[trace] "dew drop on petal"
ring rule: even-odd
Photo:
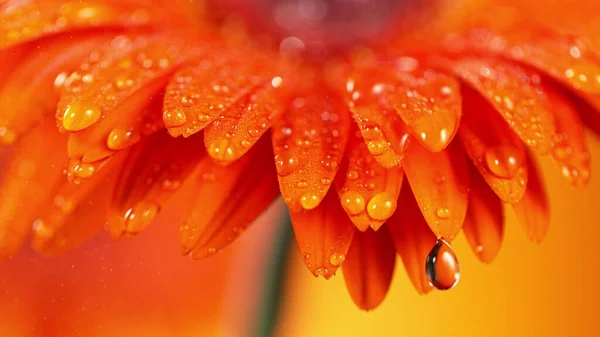
[[[384,221],[392,216],[396,208],[396,201],[389,193],[385,192],[381,192],[372,197],[367,206],[367,210],[368,214],[372,219],[380,221]]]
[[[172,111],[168,110],[163,113],[163,120],[165,124],[166,127],[173,127],[180,126],[185,124],[187,120],[185,113],[183,111],[176,109],[178,110]]]
[[[426,261],[426,272],[428,279],[432,286],[439,290],[448,290],[454,287],[458,282],[460,278],[460,268],[458,260],[450,245],[443,239],[439,239],[428,255]]]
[[[275,156],[276,167],[277,171],[280,176],[286,176],[290,174],[295,170],[298,165],[298,158],[292,153],[287,152],[283,152]]]
[[[303,194],[300,198],[300,204],[303,208],[307,210],[311,210],[315,208],[319,205],[320,201],[320,199],[317,195],[310,193],[305,193],[307,194]]]
[[[88,128],[99,120],[102,115],[102,108],[97,104],[89,102],[74,102],[68,106],[64,113],[62,123],[65,130],[70,131],[79,131]]]
[[[159,207],[154,203],[149,202],[145,201],[140,201],[127,211],[125,215],[125,229],[130,233],[137,233],[146,228],[154,219],[159,211]]]
[[[485,151],[485,158],[486,164],[490,172],[500,178],[508,179],[512,179],[518,174],[519,170],[523,165],[523,161],[520,153],[517,148],[510,146],[503,146],[499,147],[494,147]]]
[[[330,257],[330,263],[334,266],[340,266],[343,262],[345,260],[345,256],[343,254],[337,253],[333,253]]]
[[[115,128],[108,135],[106,144],[109,149],[114,150],[121,150],[129,147],[136,143],[140,140],[140,136],[137,132],[123,128]]]
[[[364,211],[365,207],[365,202],[364,197],[359,193],[354,191],[350,191],[343,194],[341,198],[342,206],[346,211],[350,215],[356,215]]]

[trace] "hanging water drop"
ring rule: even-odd
[[[432,286],[439,290],[448,290],[454,287],[458,283],[460,276],[460,268],[458,260],[454,252],[448,242],[441,238],[437,242],[428,255],[426,261],[426,272],[428,279]]]

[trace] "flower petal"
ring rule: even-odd
[[[90,179],[78,184],[67,181],[64,175],[60,181],[60,186],[52,194],[52,198],[41,209],[40,215],[33,223],[32,247],[40,254],[46,256],[54,256],[66,253],[83,243],[102,230],[106,222],[106,216],[108,205],[114,189],[117,174],[127,153],[125,152],[110,159],[102,169]]]
[[[208,51],[202,62],[183,67],[172,78],[166,88],[163,112],[163,120],[172,136],[182,136],[187,137],[200,131],[224,114],[242,99],[246,99],[259,85],[263,85],[270,80],[268,67],[270,63],[258,57],[246,55],[233,55],[229,52],[218,49]],[[267,128],[262,128],[263,133]]]
[[[357,232],[355,235],[343,265],[343,274],[346,285],[351,296],[356,305],[364,310],[372,310],[381,304],[388,292],[393,275],[395,266],[396,258],[394,245],[385,226],[378,231],[368,230],[365,232]]]
[[[188,179],[190,186],[193,190],[193,196],[188,204],[184,222],[180,230],[180,241],[183,254],[190,254],[194,258],[202,258],[213,254],[219,251],[235,239],[270,205],[279,194],[272,157],[272,152],[268,150],[268,139],[264,138],[262,142],[256,145],[248,154],[237,161],[227,166],[223,166],[217,163],[209,156],[204,157],[193,176]]]
[[[467,213],[463,227],[463,231],[471,248],[478,258],[483,262],[489,263],[496,257],[501,247],[504,231],[504,215],[501,201],[494,193],[475,169],[471,168],[470,180],[471,184]]]
[[[8,162],[2,164],[7,167],[3,173],[3,182],[0,191],[0,256],[8,256],[16,252],[29,233],[39,210],[48,200],[53,192],[60,183],[67,158],[66,153],[63,154],[66,143],[66,138],[58,133],[52,120],[48,119],[29,133],[16,145]]]
[[[404,175],[400,167],[385,168],[375,161],[362,138],[355,128],[352,128],[347,149],[340,171],[336,177],[336,187],[344,209],[356,227],[363,232],[370,227],[377,231],[396,209],[397,201]]]
[[[173,138],[164,130],[146,138],[131,150],[119,176],[114,195],[112,199],[108,222],[109,232],[113,238],[118,238],[124,235],[128,236],[136,234],[144,229],[152,222],[159,211],[191,173],[195,167],[205,155],[202,146],[203,138],[199,135],[186,140]]]
[[[568,179],[571,183],[577,186],[585,186],[589,182],[590,176],[590,156],[585,135],[584,125],[573,102],[566,96],[553,87],[547,87],[546,91],[554,107],[553,112],[556,119],[557,128],[552,150],[552,154],[564,177]]]
[[[465,117],[462,122],[459,132],[459,137],[466,152],[474,165],[492,189],[504,202],[513,203],[517,202],[524,196],[527,182],[526,148],[521,141],[485,99],[471,89],[464,87],[463,94],[465,100],[469,102],[465,107]]]
[[[453,61],[444,60],[443,62],[449,64],[453,71],[475,89],[490,102],[522,140],[530,147],[543,154],[550,153],[552,146],[553,137],[556,127],[552,112],[553,107],[541,84],[540,76],[534,72],[502,60],[490,59],[461,58]]]
[[[430,70],[425,71],[421,70],[398,74],[402,84],[397,85],[393,93],[388,96],[389,100],[417,140],[430,151],[439,152],[448,146],[457,132],[462,112],[461,107],[460,83],[453,77]]]
[[[457,145],[453,144],[441,152],[435,153],[430,152],[414,140],[408,146],[408,150],[404,162],[404,171],[423,214],[429,225],[436,235],[450,241],[459,233],[466,214],[468,194],[468,173],[466,159],[463,152]]]
[[[154,6],[146,6],[142,9],[134,4],[123,1],[78,1],[48,0],[46,1],[32,1],[5,7],[0,10],[0,49],[38,39],[45,36],[100,26],[105,30],[123,27],[140,27],[165,19],[165,13]]]
[[[401,257],[406,271],[409,277],[411,282],[419,294],[425,294],[432,290],[433,288],[428,279],[426,272],[425,264],[427,257],[437,241],[436,237],[429,227],[418,205],[409,184],[405,183],[400,194],[399,201],[399,208],[385,226],[389,230],[397,251]]]
[[[251,94],[248,98],[236,103],[218,119],[204,129],[205,140],[205,144],[209,154],[215,159],[224,163],[228,163],[237,160],[249,150],[269,128],[274,117],[281,113],[282,109],[281,101],[278,97],[277,87],[281,78],[274,78],[272,83],[258,89]]]
[[[12,71],[4,73],[4,84],[0,90],[0,142],[7,144],[13,143],[25,133],[42,120],[46,115],[53,114],[58,100],[58,90],[67,73],[74,70],[100,45],[107,43],[111,39],[110,34],[88,35],[81,39],[77,34],[73,34],[68,37],[61,36],[42,40],[34,49],[19,55],[21,60],[18,65],[12,65]]]
[[[409,133],[408,129],[388,100],[389,93],[393,91],[394,86],[390,84],[398,81],[390,72],[383,68],[375,68],[373,69],[364,69],[360,72],[350,75],[346,84],[346,100],[356,122],[369,150],[377,161],[384,167],[390,167],[399,166],[404,156],[405,151],[404,146]]]
[[[297,244],[306,265],[311,272],[316,276],[324,276],[327,280],[335,273],[338,268],[346,259],[346,255],[350,246],[355,230],[352,223],[342,209],[337,198],[334,191],[330,190],[323,200],[321,204],[313,210],[297,212],[291,211],[291,218]]]
[[[63,86],[63,90],[57,111],[58,127],[69,132],[69,158],[86,163],[99,161],[128,146],[116,145],[113,149],[107,141],[111,132],[116,129],[128,130],[134,134],[150,133],[162,127],[160,116],[155,116],[155,108],[148,111],[152,116],[145,115],[143,109],[152,102],[152,98],[156,99],[169,77],[177,66],[196,55],[198,48],[189,47],[184,41],[159,35],[131,39],[123,36],[117,37],[112,41],[110,51],[99,58],[97,54],[92,54],[91,59],[81,67],[89,71],[73,73]]]
[[[530,240],[539,243],[543,240],[547,233],[549,228],[549,203],[547,193],[540,173],[537,169],[536,165],[529,155],[527,161],[529,173],[529,181],[527,185],[527,189],[523,198],[519,203],[513,205],[513,209],[516,215]]]
[[[310,210],[318,206],[327,193],[335,177],[345,150],[350,126],[349,114],[343,102],[331,93],[316,90],[305,96],[299,96],[292,101],[287,111],[274,121],[272,129],[273,135],[272,139],[278,176],[281,192],[285,202],[292,211],[298,211],[302,209]]]

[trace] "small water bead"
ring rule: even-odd
[[[85,129],[97,122],[102,117],[102,108],[98,104],[90,102],[74,102],[68,106],[64,113],[62,123],[65,130],[73,132]]]
[[[437,217],[441,219],[446,219],[450,218],[451,214],[450,210],[447,208],[438,208],[436,212]]]
[[[443,239],[439,239],[427,257],[425,266],[428,279],[433,287],[439,290],[448,290],[454,287],[458,282],[460,278],[460,268],[458,260],[450,245]]]
[[[85,163],[81,163],[77,165],[76,165],[73,171],[76,177],[80,179],[86,179],[90,177],[95,173],[96,169],[96,165]]]
[[[235,159],[236,155],[234,148],[230,144],[230,142],[226,139],[221,139],[210,143],[208,150],[209,155],[213,158],[220,161],[231,161]]]
[[[171,128],[169,127],[174,127],[181,126],[185,124],[187,120],[186,116],[184,112],[178,109],[177,109],[173,111],[172,110],[168,110],[163,113],[163,120],[165,124],[166,127]]]
[[[486,164],[490,172],[498,177],[506,179],[512,179],[518,174],[519,170],[523,165],[523,161],[521,153],[518,149],[512,146],[502,146],[498,147],[494,147],[485,151],[485,158]]]
[[[344,261],[345,260],[345,256],[343,254],[337,253],[335,253],[330,256],[330,261],[331,265],[336,266],[336,267],[341,265]]]
[[[587,92],[594,93],[600,93],[600,67],[594,64],[584,63],[579,63],[572,67],[567,69],[564,73],[565,77],[575,86]]]
[[[368,214],[372,219],[380,221],[384,221],[392,216],[396,208],[397,204],[393,197],[389,193],[385,192],[381,192],[370,198],[372,199],[368,202],[367,209]]]
[[[109,149],[114,150],[121,150],[130,147],[136,143],[140,140],[140,136],[137,132],[123,128],[115,128],[108,135],[106,144]]]
[[[364,197],[359,193],[354,191],[345,192],[341,197],[342,206],[346,211],[350,215],[355,215],[359,214],[364,211],[366,204]]]
[[[368,146],[368,150],[374,155],[380,155],[384,153],[387,147],[387,144],[383,141],[369,141],[367,145]]]
[[[317,195],[310,193],[305,193],[307,194],[303,194],[300,198],[300,204],[303,208],[307,210],[311,210],[317,207],[319,204],[321,200],[320,199]]]
[[[125,218],[125,228],[127,232],[132,233],[137,233],[141,231],[147,227],[155,218],[159,211],[159,206],[154,203],[146,201],[140,201],[131,208],[126,211]]]
[[[275,156],[276,170],[280,176],[286,176],[290,174],[297,168],[298,164],[298,159],[293,153],[287,152],[283,152]]]
[[[346,178],[351,181],[354,181],[358,179],[359,175],[357,171],[352,170],[347,172]]]

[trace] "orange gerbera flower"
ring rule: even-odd
[[[500,249],[503,231],[503,205],[512,206],[531,240],[541,242],[548,229],[548,199],[530,152],[552,155],[566,178],[577,187],[589,180],[589,157],[584,136],[584,123],[594,131],[600,131],[600,25],[592,20],[600,8],[596,1],[578,2],[576,10],[568,0],[557,0],[553,6],[513,0],[477,1],[437,1],[427,7],[406,2],[350,2],[344,5],[326,1],[241,3],[232,11],[229,1],[7,0],[0,4],[1,85],[0,90],[0,136],[8,159],[0,201],[0,255],[11,255],[31,233],[35,250],[50,256],[72,249],[105,226],[113,238],[132,236],[146,228],[175,192],[186,194],[185,219],[180,228],[181,251],[198,259],[215,253],[234,240],[281,193],[289,209],[298,245],[311,272],[329,279],[341,265],[349,292],[358,306],[370,310],[380,303],[388,290],[398,252],[417,291],[451,288],[459,278],[459,265],[449,244],[462,229],[479,259],[489,263]]]

